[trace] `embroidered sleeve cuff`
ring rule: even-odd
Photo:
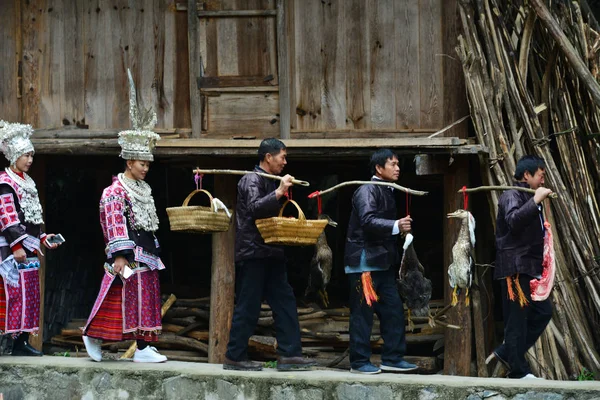
[[[23,249],[23,245],[22,247],[21,243],[17,243],[13,246],[11,246],[11,249],[13,253],[21,249]]]
[[[135,243],[131,240],[120,240],[118,241],[114,241],[109,243],[108,246],[108,250],[107,257],[112,259],[112,255],[118,252],[128,250],[133,251],[136,247]]]
[[[28,236],[29,235],[25,234],[15,239],[11,244],[10,242],[9,247],[13,248],[15,245],[20,244],[21,241],[25,240]]]

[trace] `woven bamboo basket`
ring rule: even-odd
[[[292,200],[288,200],[283,204],[277,217],[259,219],[255,221],[257,227],[266,244],[271,244],[295,246],[314,245],[327,224],[328,220],[307,220],[303,212],[297,203]],[[293,204],[298,211],[298,218],[282,217],[283,210],[289,203]]]
[[[209,191],[198,189],[191,192],[184,201],[181,207],[171,207],[166,209],[169,219],[171,231],[180,231],[194,233],[210,233],[228,231],[230,224],[230,219],[224,210],[220,209],[217,211],[213,202],[213,198]],[[200,192],[206,194],[210,201],[210,206],[187,206],[193,196]],[[229,213],[233,214],[231,209]]]

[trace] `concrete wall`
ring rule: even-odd
[[[84,359],[44,356],[36,359],[5,356],[0,359],[0,390],[5,400],[22,399],[48,399],[57,400],[70,399],[101,400],[120,399],[185,399],[240,400],[245,399],[268,400],[319,400],[323,399],[356,400],[377,400],[382,399],[407,400],[488,399],[492,400],[511,399],[561,400],[574,399],[600,399],[600,382],[588,382],[524,381],[503,379],[487,379],[439,376],[382,374],[374,376],[365,376],[336,371],[322,370],[300,373],[283,373],[272,370],[243,373],[222,370],[220,365],[169,362],[161,365],[137,364],[126,361],[110,361],[99,363]]]

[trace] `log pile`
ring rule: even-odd
[[[553,228],[556,254],[557,278],[552,297],[555,312],[552,322],[528,356],[533,371],[536,375],[551,379],[574,379],[585,368],[595,373],[600,372],[600,338],[597,334],[600,330],[600,147],[600,88],[598,81],[600,54],[600,28],[586,1],[498,0],[462,0],[459,7],[462,29],[456,49],[463,69],[471,115],[478,141],[488,147],[489,155],[480,157],[484,185],[511,185],[517,159],[526,154],[534,154],[544,158],[546,165],[546,185],[558,193],[558,199],[546,202],[546,216]],[[488,192],[494,222],[497,211],[499,192]]]
[[[173,360],[186,361],[207,362],[209,332],[208,327],[210,298],[199,299],[177,299],[163,317],[163,330],[155,347]],[[326,309],[319,309],[300,307],[298,311],[303,349],[306,356],[315,358],[321,366],[349,369],[347,350],[349,343],[349,318],[350,312],[348,308]],[[439,324],[431,328],[426,318],[413,318],[415,329],[406,336],[409,349],[424,346],[427,356],[407,356],[407,360],[421,366],[421,373],[436,373],[440,368],[437,357],[433,356],[433,349],[442,349],[445,327]],[[269,361],[277,359],[277,343],[275,335],[273,314],[268,305],[263,304],[255,334],[249,340],[249,353],[253,359]],[[76,347],[80,350],[84,350],[80,327],[85,324],[85,320],[72,320],[62,331],[50,340],[54,345]],[[131,347],[132,340],[118,343],[104,343],[102,348],[106,351],[121,354]],[[371,340],[374,353],[378,353],[383,345],[379,330],[379,322],[376,315]],[[443,310],[443,301],[431,301],[432,315]],[[441,311],[439,319],[443,322],[445,317]],[[374,354],[374,361],[379,356]]]

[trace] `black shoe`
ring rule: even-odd
[[[39,351],[33,347],[27,342],[29,341],[24,341],[19,343],[15,343],[15,344],[12,351],[12,355],[15,356],[43,356],[43,352]]]
[[[288,371],[292,370],[297,371],[309,370],[312,367],[317,365],[315,360],[299,356],[297,357],[279,357],[277,364],[277,371]]]
[[[225,362],[223,364],[223,369],[227,370],[250,371],[262,371],[262,364],[258,362],[247,360],[240,361],[238,362],[230,360],[227,358],[225,358]]]

